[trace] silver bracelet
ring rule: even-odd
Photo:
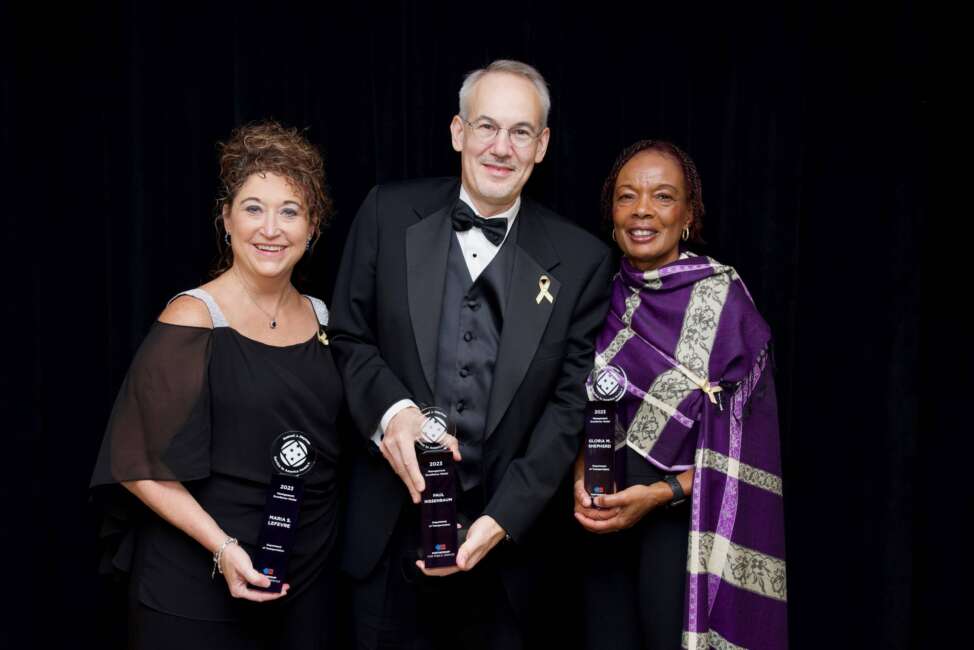
[[[223,575],[222,567],[220,564],[221,559],[226,547],[232,544],[238,544],[238,539],[229,536],[222,544],[218,550],[213,555],[213,568],[211,574],[211,579],[215,578],[216,573],[218,572]]]

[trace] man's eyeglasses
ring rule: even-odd
[[[461,118],[464,123],[471,128],[474,135],[479,142],[483,144],[490,144],[496,139],[501,131],[507,131],[512,144],[516,147],[522,148],[530,146],[538,137],[533,130],[528,127],[521,125],[509,128],[503,128],[491,121],[486,119],[482,119],[475,122],[470,122],[465,119]]]

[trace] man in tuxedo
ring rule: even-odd
[[[593,362],[593,340],[607,310],[611,263],[608,249],[593,236],[520,194],[535,165],[544,159],[550,134],[546,124],[550,101],[545,81],[533,67],[514,61],[498,61],[467,76],[460,91],[460,111],[450,124],[453,148],[461,155],[461,178],[429,179],[377,186],[366,196],[351,229],[335,288],[330,336],[353,418],[364,440],[351,462],[341,567],[352,579],[354,626],[358,647],[522,647],[532,604],[542,601],[541,578],[551,540],[549,504],[579,450],[585,399],[584,382]],[[416,405],[438,405],[456,425],[456,438],[448,438],[457,463],[458,514],[467,524],[455,567],[428,570],[419,559],[419,498],[424,487],[415,448],[424,419]],[[571,520],[567,500],[556,516]]]

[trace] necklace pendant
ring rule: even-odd
[[[277,323],[276,319],[272,319],[270,326],[271,329],[276,329],[277,325]]]

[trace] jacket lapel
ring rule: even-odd
[[[560,282],[550,271],[560,263],[544,225],[544,216],[525,198],[517,218],[519,230],[508,300],[490,397],[488,403],[485,437],[489,437],[497,427],[518,389],[536,353],[558,297]],[[550,281],[547,291],[552,297],[551,302],[542,295],[540,303],[542,276],[547,276]]]
[[[452,237],[451,215],[454,199],[433,212],[406,230],[406,249],[408,308],[420,359],[429,390],[432,398],[436,372],[437,343],[447,260]]]

